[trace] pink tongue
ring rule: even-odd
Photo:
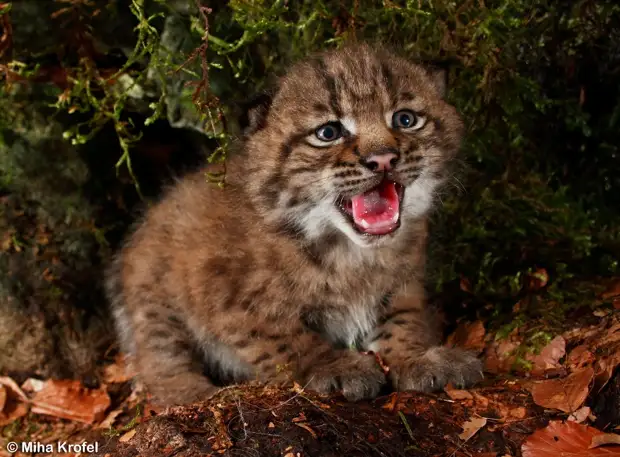
[[[395,230],[398,226],[399,214],[399,199],[394,181],[383,181],[379,186],[363,194],[357,195],[351,199],[352,205],[352,216],[357,227],[363,232],[376,235],[381,235],[389,233]]]

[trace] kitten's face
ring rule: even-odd
[[[257,195],[265,214],[302,234],[311,241],[337,230],[359,246],[371,246],[391,241],[412,220],[424,215],[431,206],[436,188],[442,181],[446,163],[458,150],[462,134],[462,124],[455,110],[442,99],[441,88],[424,69],[395,56],[366,46],[358,46],[325,54],[296,66],[282,79],[275,97],[259,128],[248,140],[248,155],[251,165],[252,192]]]

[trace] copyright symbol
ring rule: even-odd
[[[17,452],[19,448],[18,443],[14,442],[8,442],[6,446],[7,451],[8,451],[11,453]]]

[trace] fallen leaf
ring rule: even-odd
[[[485,347],[485,341],[484,341],[486,333],[483,322],[479,320],[472,322],[464,322],[460,323],[456,330],[447,338],[446,345],[451,346],[457,346],[481,352]]]
[[[523,444],[521,449],[523,457],[553,457],[568,456],[575,457],[620,456],[620,448],[599,448],[591,449],[590,446],[594,437],[604,433],[594,428],[573,422],[551,421],[548,426],[533,433]]]
[[[577,423],[581,423],[585,421],[589,417],[591,413],[591,409],[587,406],[583,406],[577,410],[569,416],[568,421],[576,422]]]
[[[566,362],[568,367],[571,371],[591,365],[595,362],[595,357],[593,353],[589,351],[588,345],[582,344],[572,349],[567,358]]]
[[[103,376],[103,381],[108,384],[117,383],[122,383],[128,381],[134,377],[135,373],[131,372],[127,365],[126,360],[124,354],[119,354],[115,359],[114,363],[105,366]]]
[[[516,359],[513,352],[519,347],[520,343],[516,341],[506,340],[502,340],[494,342],[487,347],[484,358],[485,364],[485,371],[497,374],[499,373],[510,372]]]
[[[136,431],[134,428],[123,435],[119,438],[119,441],[125,443],[129,441],[136,433]]]
[[[26,395],[16,382],[12,378],[5,376],[0,376],[0,385],[5,386],[8,390],[12,392],[21,400],[26,402],[30,401]]]
[[[539,354],[530,356],[528,358],[532,363],[532,369],[531,371],[533,375],[541,375],[550,370],[561,368],[560,360],[566,355],[566,340],[561,336],[557,336],[542,349]]]
[[[529,388],[535,403],[546,408],[557,409],[569,413],[576,411],[585,401],[589,393],[589,387],[595,373],[591,367],[581,369],[564,378],[546,380],[533,383]]]
[[[123,412],[123,408],[119,408],[112,411],[108,414],[102,422],[95,427],[97,429],[107,429],[111,428],[116,420],[116,418]]]
[[[615,445],[620,445],[620,435],[611,433],[604,433],[599,435],[595,435],[592,439],[590,446],[590,448],[596,448],[600,446],[612,444]]]
[[[104,389],[86,389],[79,381],[71,380],[47,380],[39,391],[36,391],[32,399],[32,412],[73,420],[90,424],[102,420],[106,411],[110,405],[110,398]]]
[[[2,385],[0,385],[0,412],[1,414],[5,406],[7,398],[7,393],[6,388]]]
[[[395,409],[399,398],[399,394],[398,392],[394,392],[389,395],[390,400],[387,403],[382,406],[382,408],[388,410],[386,411],[393,412]]]
[[[460,439],[466,442],[478,432],[482,428],[486,425],[488,419],[481,417],[475,417],[466,422],[462,425],[463,431],[459,436]]]
[[[615,352],[609,355],[600,357],[595,363],[595,382],[594,391],[598,393],[610,380],[617,366],[620,365],[620,346]]]
[[[19,386],[10,377],[0,377],[0,427],[6,425],[27,414],[29,409],[29,400]]]
[[[481,408],[486,408],[488,407],[490,402],[488,398],[476,392],[472,392],[476,405]]]
[[[470,400],[474,398],[472,394],[469,392],[465,390],[456,389],[452,389],[447,387],[444,390],[449,397],[453,400]]]
[[[0,415],[0,427],[11,423],[17,419],[26,415],[29,411],[29,407],[27,404],[19,402],[11,402],[9,401],[4,410]]]

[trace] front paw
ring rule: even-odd
[[[385,374],[373,356],[350,351],[346,351],[339,357],[332,361],[312,367],[306,378],[305,383],[308,389],[324,394],[340,391],[348,401],[355,401],[367,398],[375,398],[379,393],[386,380]]]
[[[390,365],[390,377],[395,389],[399,391],[412,390],[422,392],[429,392],[441,389],[450,383],[457,387],[466,387],[483,380],[482,363],[473,353],[462,349],[439,346],[427,350],[421,357],[410,357]]]

